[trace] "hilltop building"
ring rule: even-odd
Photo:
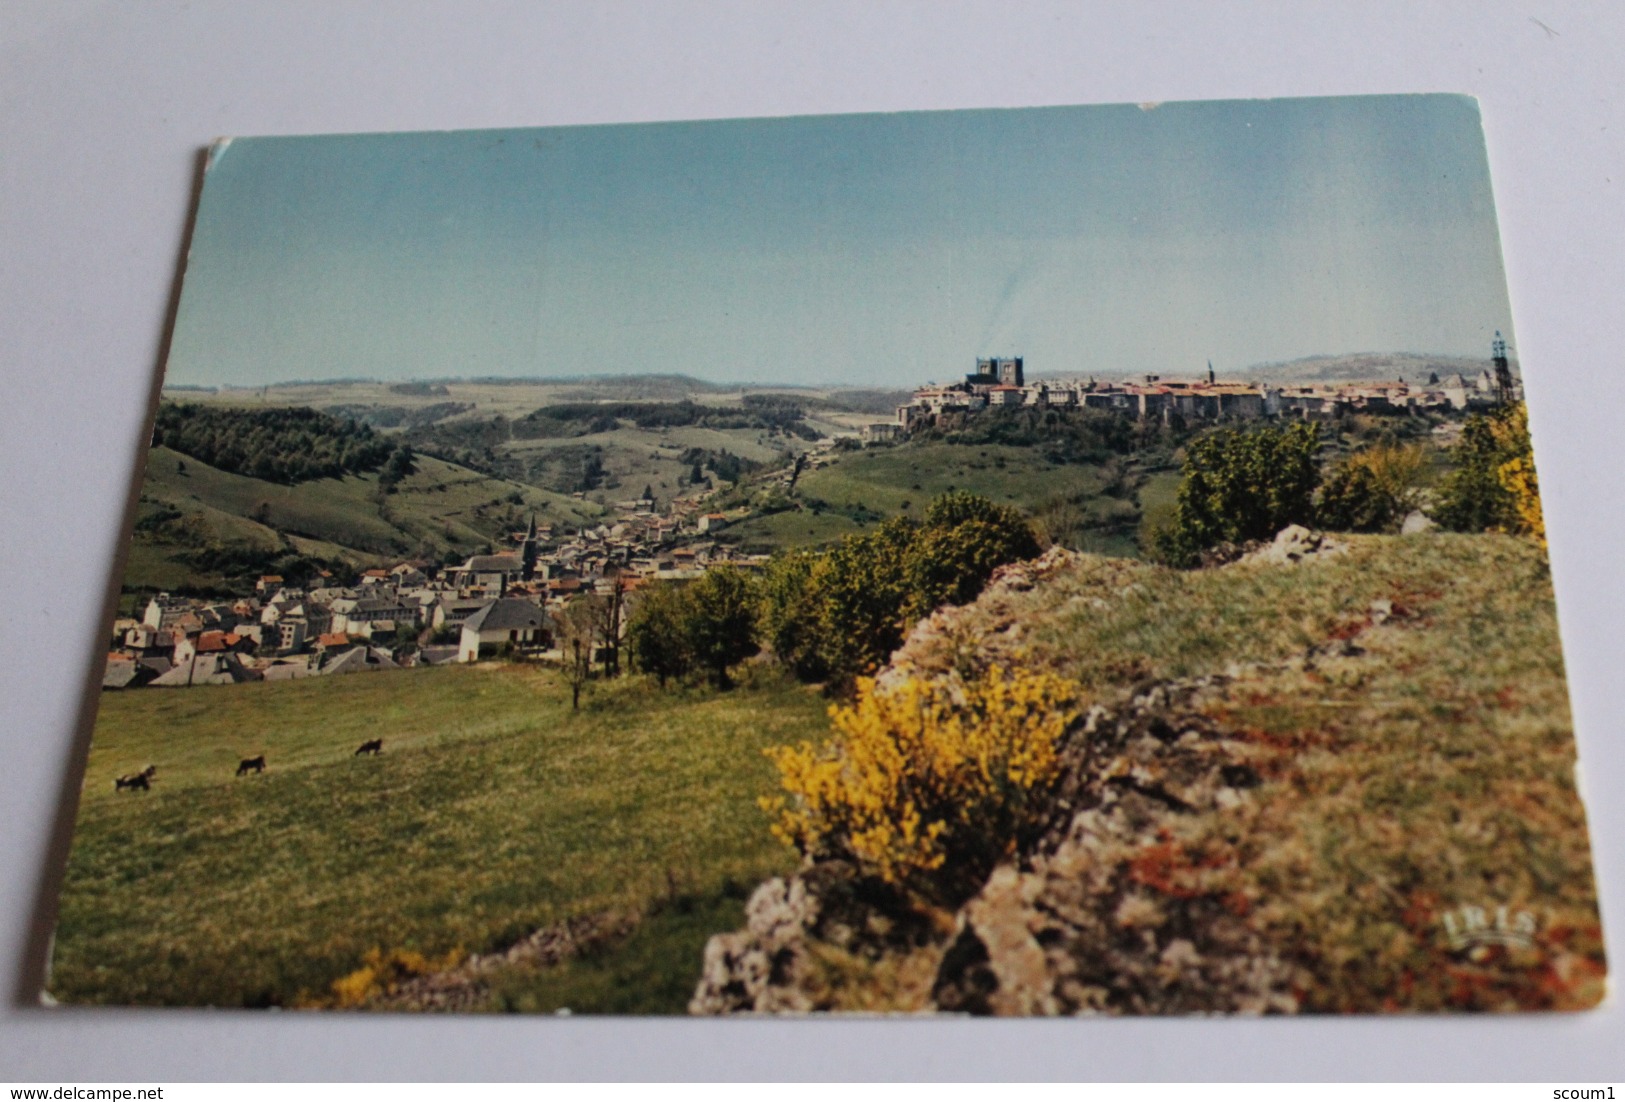
[[[1405,414],[1427,410],[1472,410],[1520,399],[1521,387],[1510,371],[1505,343],[1497,332],[1492,348],[1492,366],[1471,383],[1456,372],[1441,382],[1434,375],[1425,386],[1405,382],[1323,383],[1277,386],[1264,382],[1220,381],[1210,359],[1203,380],[1177,380],[1146,373],[1140,381],[1046,380],[1029,386],[1025,381],[1023,357],[979,358],[963,382],[918,388],[909,402],[897,407],[894,426],[866,425],[860,434],[866,442],[885,442],[934,425],[954,426],[989,409],[1019,406],[1041,409],[1090,409],[1111,411],[1142,420],[1203,422],[1285,417],[1331,419],[1350,413]]]
[[[980,384],[985,380],[985,385],[1021,388],[1025,385],[1024,380],[1023,358],[1017,357],[978,358],[976,373],[967,376],[967,381]]]

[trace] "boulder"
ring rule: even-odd
[[[1413,535],[1428,531],[1437,527],[1436,522],[1419,510],[1410,512],[1404,519],[1400,531],[1401,535]]]
[[[1268,545],[1246,555],[1238,561],[1249,563],[1278,564],[1293,564],[1312,558],[1339,554],[1347,551],[1347,545],[1300,525],[1294,524],[1282,529]]]

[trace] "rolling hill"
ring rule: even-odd
[[[414,470],[386,494],[377,472],[284,485],[222,471],[163,446],[150,451],[123,588],[127,594],[141,590],[194,588],[241,592],[243,583],[292,556],[362,566],[410,557],[440,560],[481,550],[523,525],[533,511],[539,520],[574,526],[594,520],[604,512],[600,506],[511,481],[496,479],[439,459],[418,455]]]

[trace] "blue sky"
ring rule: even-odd
[[[1485,356],[1493,329],[1512,332],[1480,122],[1474,100],[1451,96],[1390,96],[865,115],[441,133],[239,139],[214,154],[199,208],[166,379],[173,384],[247,384],[346,377],[393,379],[679,372],[714,381],[904,386],[963,373],[980,354],[1024,354],[1029,371],[1187,374],[1318,354],[1397,351]]]

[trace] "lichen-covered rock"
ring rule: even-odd
[[[1075,758],[1065,799],[1075,807],[1030,854],[997,870],[980,892],[961,909],[956,939],[945,955],[932,994],[938,1010],[995,1015],[1229,1013],[1293,1012],[1298,1006],[1292,988],[1299,975],[1243,918],[1249,901],[1230,892],[1229,868],[1217,854],[1186,851],[1171,828],[1187,817],[1224,813],[1242,804],[1261,778],[1251,766],[1234,758],[1226,733],[1192,708],[1220,679],[1208,678],[1190,682],[1144,684],[1117,708],[1096,707],[1085,721],[1087,756]]]
[[[811,947],[824,946],[855,958],[873,960],[925,944],[938,934],[927,915],[914,909],[900,892],[837,860],[813,863],[789,877],[775,877],[761,884],[747,901],[745,930],[712,936],[704,951],[701,979],[689,1004],[690,1014],[711,1015],[738,1013],[806,1013],[829,1008],[811,982]]]
[[[1308,559],[1337,555],[1347,552],[1347,545],[1318,532],[1312,531],[1300,525],[1290,525],[1279,532],[1269,544],[1238,559],[1239,563],[1282,565],[1301,562]]]

